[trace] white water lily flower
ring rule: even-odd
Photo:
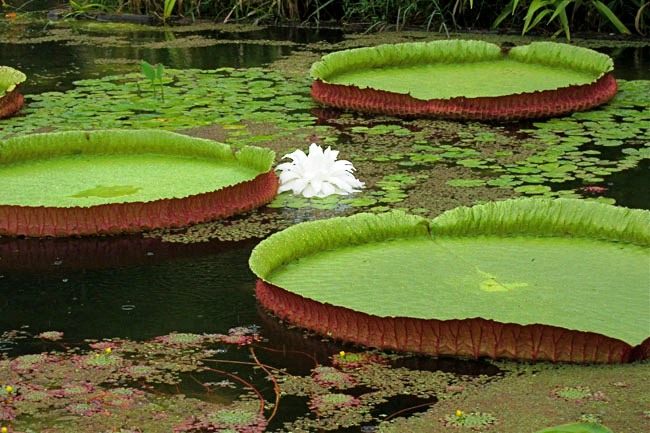
[[[289,158],[293,162],[286,162],[278,165],[275,169],[280,171],[279,177],[280,185],[278,192],[291,191],[295,194],[301,194],[305,197],[325,197],[333,194],[346,195],[358,191],[365,185],[351,173],[355,170],[351,162],[344,160],[337,160],[338,152],[329,147],[324,150],[315,143],[311,143],[308,156],[301,150],[297,150],[292,153],[284,155],[282,159]]]

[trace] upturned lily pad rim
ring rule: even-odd
[[[465,120],[502,121],[553,117],[591,109],[609,101],[617,92],[617,82],[612,74],[613,62],[608,56],[585,48],[550,42],[537,42],[508,50],[484,41],[446,40],[423,43],[389,44],[341,51],[328,54],[312,66],[311,75],[313,79],[311,97],[319,103],[344,110],[412,117],[427,117]],[[512,80],[502,79],[512,72]],[[498,87],[490,86],[491,82],[502,84]],[[558,61],[563,63],[564,68],[557,68]]]
[[[15,88],[26,80],[26,75],[22,72],[18,70],[8,66],[0,66],[0,97],[1,97],[8,93],[12,92]]]
[[[432,220],[398,211],[379,214],[361,213],[348,217],[338,217],[325,220],[304,222],[275,233],[256,246],[251,255],[249,262],[252,271],[264,281],[273,270],[299,258],[321,251],[385,240],[424,236],[471,236],[486,235],[509,236],[518,234],[536,236],[568,236],[624,242],[650,248],[650,212],[575,199],[518,198],[468,207],[462,206],[445,212]],[[594,212],[602,212],[603,218],[593,218]]]
[[[275,155],[271,150],[253,146],[246,146],[236,150],[227,144],[168,131],[151,129],[106,129],[104,130],[74,131],[65,131],[25,135],[4,140],[0,149],[0,164],[8,164],[14,162],[68,155],[87,154],[108,154],[112,153],[185,155],[229,161],[236,161],[255,168],[261,172],[271,170]]]
[[[144,157],[157,155],[187,157],[195,159],[231,164],[251,169],[258,175],[271,170],[275,155],[272,150],[251,146],[246,146],[236,151],[226,144],[167,131],[166,130],[114,130],[68,131],[26,135],[5,140],[0,148],[0,168],[16,163],[24,163],[68,156],[87,156],[140,155]],[[100,202],[90,206],[105,204]],[[90,182],[88,186],[96,186]],[[79,205],[84,208],[89,205]],[[60,207],[50,205],[46,207]],[[92,181],[91,175],[88,181]]]
[[[154,198],[146,201],[134,196],[129,200],[108,200],[104,203],[88,202],[81,205],[49,206],[34,206],[6,203],[0,205],[0,235],[38,237],[50,236],[59,237],[106,234],[131,233],[166,227],[180,227],[230,216],[256,208],[271,201],[277,194],[278,180],[272,168],[275,153],[268,149],[247,146],[235,152],[227,145],[208,140],[161,130],[97,130],[93,131],[74,131],[37,134],[9,139],[0,144],[0,168],[5,164],[10,168],[12,162],[25,161],[25,168],[33,160],[61,157],[73,165],[79,155],[92,154],[108,159],[116,153],[137,155],[139,161],[151,155],[173,155],[175,161],[179,154],[187,159],[226,161],[230,176],[201,191],[157,197],[154,184]],[[102,193],[96,196],[95,189],[85,190],[71,197],[103,197],[106,190],[118,197],[125,193],[132,194],[131,185],[116,185],[112,183],[108,187],[93,185]],[[166,182],[168,187],[174,188],[174,182]],[[110,179],[121,180],[119,176],[111,175]],[[44,192],[50,187],[57,185],[44,185]],[[177,174],[169,173],[174,180]],[[123,167],[120,161],[116,167]],[[244,167],[243,173],[237,174]]]
[[[350,246],[363,246],[388,240],[419,239],[423,241],[450,238],[475,240],[485,238],[517,239],[522,236],[532,239],[556,238],[570,243],[570,239],[609,241],[618,245],[630,245],[635,248],[635,262],[641,259],[638,252],[650,247],[650,212],[572,199],[516,199],[448,211],[432,221],[399,212],[380,214],[359,214],[349,217],[299,224],[269,237],[255,248],[250,259],[250,266],[254,273],[273,290],[273,273],[287,265],[299,266],[302,258],[306,260],[313,254],[340,249],[344,251],[357,251]],[[615,331],[602,325],[596,330],[582,323],[563,328],[571,332],[596,333],[633,346],[649,336],[639,334],[638,320],[650,320],[650,318],[637,317],[625,319],[631,328]],[[373,298],[367,302],[379,302],[404,313],[400,315],[390,313],[386,316],[374,312],[375,308],[364,311],[363,307],[352,307],[352,311],[371,315],[374,319],[408,317],[406,288],[409,284],[406,278],[404,285],[392,281],[386,291],[399,284],[399,296],[390,302],[390,296]],[[560,330],[557,323],[525,319],[511,320],[504,322],[520,326],[546,326]],[[463,320],[475,317],[504,323],[497,318],[471,314],[463,317],[445,317],[441,320]],[[305,296],[308,302],[323,302],[328,305],[328,301],[295,292],[296,296]],[[424,317],[417,315],[412,320],[438,320],[438,317]],[[331,307],[351,308],[337,300]],[[353,292],[354,284],[340,282]],[[295,293],[279,284],[280,289]],[[407,272],[406,264],[401,269]],[[400,254],[392,253],[397,258]]]
[[[394,67],[399,68],[435,64],[461,64],[509,59],[526,64],[535,64],[583,72],[592,76],[592,84],[614,69],[613,61],[609,56],[586,48],[553,42],[535,42],[503,50],[497,45],[486,41],[468,40],[438,40],[440,41],[384,44],[378,46],[349,49],[330,53],[322,57],[320,61],[313,64],[310,70],[310,75],[313,79],[328,83],[337,76],[350,71],[369,70]],[[456,95],[472,100],[473,95]],[[489,86],[490,82],[480,81],[485,86]],[[572,87],[568,84],[557,88]],[[377,89],[389,92],[389,89]]]

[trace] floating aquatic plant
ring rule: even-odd
[[[493,415],[489,413],[479,412],[478,411],[464,412],[458,409],[455,414],[447,415],[440,420],[445,426],[454,427],[467,427],[472,430],[480,430],[480,431],[493,425],[497,422],[497,418]]]
[[[235,374],[211,368],[205,364],[227,344],[220,338],[222,334],[203,334],[196,338],[189,338],[199,334],[177,333],[179,340],[191,340],[191,344],[169,346],[164,338],[142,342],[114,339],[88,342],[88,346],[64,346],[56,341],[45,341],[38,335],[36,343],[51,345],[49,352],[32,354],[1,360],[0,379],[0,415],[4,426],[8,421],[13,431],[102,431],[114,429],[115,425],[129,425],[136,431],[166,432],[233,431],[256,433],[266,430],[266,421],[263,411],[264,403],[262,395],[248,382]],[[209,397],[199,399],[180,395],[178,388],[185,378],[192,383],[198,382],[192,374],[211,375],[218,380],[225,376],[236,381],[240,388],[237,392],[243,398],[214,401]],[[250,332],[254,327],[237,327],[230,333],[241,335]],[[205,385],[205,395],[213,392]],[[177,389],[176,393],[169,395],[168,390]]]
[[[37,338],[41,338],[47,340],[55,341],[60,340],[62,339],[64,335],[62,332],[56,331],[46,331],[41,333],[36,336]]]
[[[611,397],[606,403],[597,399],[599,415],[619,432],[635,431],[649,416],[637,409],[643,405],[643,380],[647,374],[647,363],[613,366],[528,365],[516,363],[461,362],[449,364],[443,360],[377,352],[335,350],[333,355],[292,352],[291,356],[302,357],[314,367],[306,373],[303,362],[296,372],[290,363],[279,369],[260,361],[269,348],[251,345],[243,354],[254,358],[233,359],[231,352],[220,358],[230,346],[219,336],[255,332],[257,326],[236,327],[224,334],[201,334],[183,333],[188,344],[172,345],[163,338],[141,341],[110,339],[82,343],[46,341],[38,337],[21,337],[27,345],[35,344],[47,352],[33,354],[32,360],[48,359],[33,369],[19,370],[8,368],[17,358],[8,353],[0,361],[0,417],[12,431],[115,431],[115,426],[123,425],[122,433],[144,431],[155,433],[213,431],[226,432],[335,431],[343,427],[386,433],[430,431],[468,430],[489,419],[498,419],[498,431],[520,433],[522,426],[540,429],[540,421],[523,412],[535,406],[543,414],[545,424],[567,422],[578,418],[578,411],[592,410],[590,399],[576,406],[549,396],[549,392],[563,388],[580,376]],[[104,354],[107,348],[112,348],[110,356],[119,353],[123,363],[117,368],[99,368],[80,361],[89,355]],[[284,418],[281,427],[270,427],[271,415],[283,416],[284,408],[289,408],[290,419]],[[560,430],[556,433],[604,433],[608,430]],[[281,397],[271,404],[263,399],[274,391]],[[464,369],[462,374],[445,372],[445,365]],[[403,407],[404,396],[410,396],[413,406]],[[388,402],[397,404],[393,412],[385,412]],[[469,406],[482,409],[465,412],[459,409]],[[627,385],[621,389],[620,377],[625,377]],[[464,425],[452,426],[459,422],[462,414]]]
[[[552,391],[551,395],[555,398],[561,399],[569,401],[575,401],[579,402],[589,400],[606,400],[607,398],[602,392],[598,391],[592,391],[589,387],[585,386],[577,386],[573,387],[564,387],[556,389]]]
[[[164,81],[163,83],[164,66],[161,62],[154,66],[143,60],[141,63],[141,68],[143,75],[150,81],[151,89],[155,98],[156,92],[156,88],[159,88],[162,102],[165,103],[164,90]]]
[[[336,369],[336,368],[325,366],[319,366],[313,370],[313,376],[315,381],[322,386],[327,387],[334,387],[338,389],[342,389],[349,388],[355,385],[355,379],[349,374]]]
[[[348,352],[342,351],[332,357],[332,364],[346,370],[363,368],[367,366],[378,364],[385,364],[386,361],[381,354],[370,352]]]
[[[4,119],[0,138],[36,131],[44,127],[56,130],[77,130],[81,128],[108,129],[114,128],[182,130],[212,126],[216,129],[222,128],[223,136],[218,140],[239,148],[260,141],[283,140],[291,135],[293,140],[302,128],[309,128],[310,132],[324,127],[313,127],[313,118],[308,110],[312,103],[308,93],[309,80],[305,78],[297,79],[288,79],[275,71],[259,68],[236,69],[232,68],[220,68],[208,71],[196,69],[177,70],[165,68],[165,104],[159,99],[138,97],[138,87],[142,81],[142,73],[110,75],[101,78],[75,81],[74,88],[65,92],[45,92],[28,96],[29,103],[23,110],[25,116]],[[232,125],[237,125],[240,129],[227,129]],[[262,125],[267,125],[266,130],[258,130]],[[76,110],[67,110],[71,106],[75,106]],[[185,115],[191,111],[192,116]]]
[[[316,101],[336,107],[366,112],[413,116],[442,117],[458,119],[505,120],[555,116],[589,109],[609,101],[617,92],[617,82],[611,74],[613,67],[612,59],[605,55],[585,48],[549,42],[537,42],[503,51],[498,45],[482,41],[445,40],[423,43],[390,44],[329,53],[311,67],[311,76],[315,80],[312,87],[312,96]]]
[[[290,191],[308,198],[313,197],[326,197],[334,194],[345,195],[360,191],[364,183],[355,178],[353,173],[354,167],[348,160],[337,160],[339,152],[334,150],[329,147],[325,150],[316,143],[311,143],[308,154],[299,149],[282,157],[292,161],[279,164],[276,168],[279,172],[280,186],[277,193]]]
[[[266,429],[266,421],[262,415],[254,408],[245,409],[241,407],[236,409],[226,408],[220,409],[202,414],[190,420],[186,420],[184,424],[176,427],[173,432],[195,432],[204,431],[227,432],[250,433],[263,433]]]
[[[547,428],[540,430],[534,433],[613,433],[610,429],[602,425],[596,423],[588,422],[577,423],[565,424],[557,426]]]
[[[0,119],[2,118],[11,116],[21,109],[24,104],[24,98],[19,91],[19,85],[26,80],[25,74],[15,69],[8,66],[0,66]]]
[[[360,405],[360,401],[351,395],[340,393],[327,393],[325,394],[317,395],[312,398],[309,404],[310,407],[318,413],[325,413],[346,407],[357,407]]]
[[[591,313],[596,309],[623,317],[630,315],[648,323],[647,249],[650,244],[650,212],[576,200],[520,199],[455,209],[431,220],[401,213],[367,214],[299,224],[269,237],[257,246],[250,258],[250,266],[258,276],[257,297],[264,306],[282,318],[322,334],[373,347],[440,355],[482,356],[581,362],[625,362],[649,357],[647,330],[635,320],[602,321]],[[531,297],[540,299],[531,305]]]
[[[0,154],[0,176],[3,180],[3,195],[0,201],[0,234],[42,237],[135,232],[158,227],[176,227],[227,216],[257,207],[271,200],[277,193],[277,177],[271,169],[274,152],[262,148],[246,147],[234,153],[230,146],[212,141],[157,130],[99,130],[86,132],[80,131],[29,135],[4,141]]]
[[[183,333],[173,332],[163,336],[159,336],[155,338],[155,341],[175,346],[182,346],[186,347],[190,346],[198,346],[204,343],[206,336],[200,334],[190,333]]]

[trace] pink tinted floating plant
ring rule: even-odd
[[[19,373],[23,373],[27,371],[36,370],[41,366],[59,359],[55,356],[42,353],[40,354],[29,354],[20,356],[14,359],[10,362],[9,367],[14,371]]]
[[[261,414],[243,407],[225,408],[203,414],[198,417],[187,420],[182,424],[175,428],[173,432],[206,431],[227,432],[252,433],[261,433],[266,431],[267,421]]]
[[[590,193],[594,195],[599,195],[604,193],[608,190],[607,189],[606,187],[596,186],[590,185],[592,186],[587,186],[580,188],[583,192]]]
[[[247,326],[237,327],[229,329],[228,335],[224,335],[220,336],[219,340],[224,343],[230,344],[234,344],[242,346],[249,344],[255,341],[259,341],[261,338],[259,335],[259,329],[256,325]]]
[[[69,412],[73,414],[85,416],[92,416],[101,413],[105,413],[105,411],[99,403],[92,401],[94,402],[86,403],[81,402],[77,403],[73,403],[67,406],[66,409]]]
[[[205,336],[200,334],[188,333],[183,333],[173,332],[166,335],[156,337],[153,341],[159,342],[165,344],[177,346],[191,346],[198,345],[202,344],[205,340]]]
[[[88,346],[92,348],[93,349],[98,350],[104,352],[108,354],[111,353],[112,349],[114,349],[118,346],[115,343],[107,341],[101,341],[99,342],[93,343]]]
[[[56,391],[55,395],[59,397],[67,397],[86,396],[91,394],[94,390],[94,386],[88,382],[82,383],[75,383],[67,384],[63,385],[61,389]]]
[[[37,335],[36,337],[39,338],[47,340],[55,341],[59,340],[63,338],[63,332],[55,331],[46,331]]]
[[[351,395],[340,393],[329,393],[327,394],[317,395],[312,398],[309,404],[309,407],[319,413],[327,412],[346,407],[357,407],[361,404],[359,400]]]
[[[384,364],[385,362],[381,355],[369,352],[362,352],[354,353],[341,351],[340,353],[332,356],[332,364],[335,366],[350,370],[364,367],[373,364]]]
[[[344,372],[340,371],[335,368],[326,366],[322,366],[320,367],[316,367],[313,371],[313,379],[319,384],[326,387],[335,387],[340,389],[353,387],[356,383],[354,377]]]
[[[308,198],[315,197],[324,197],[335,194],[345,195],[360,191],[365,185],[353,175],[354,168],[351,162],[344,160],[337,160],[339,152],[328,148],[324,150],[315,143],[311,143],[308,155],[299,149],[282,157],[293,160],[278,165],[275,169],[280,171],[279,177],[280,183],[278,193],[290,191]]]

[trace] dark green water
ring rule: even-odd
[[[247,259],[253,244],[215,244],[192,246],[177,246],[131,238],[105,238],[101,239],[53,240],[18,240],[0,239],[0,283],[3,288],[0,300],[3,313],[0,319],[0,327],[4,330],[27,326],[34,331],[58,329],[72,339],[97,338],[108,336],[122,336],[134,339],[147,339],[176,330],[187,332],[222,332],[230,327],[256,323],[255,299],[251,291],[255,281],[247,266]]]
[[[149,48],[138,46],[121,46],[110,42],[105,46],[96,46],[75,41],[71,46],[69,40],[19,44],[13,43],[0,36],[0,57],[2,64],[11,66],[24,72],[30,79],[21,87],[24,94],[37,93],[45,91],[64,91],[73,87],[73,81],[139,71],[139,60],[145,60],[152,64],[162,63],[169,68],[181,69],[192,68],[209,70],[224,67],[242,68],[263,66],[291,53],[293,47],[281,44],[286,41],[305,43],[320,40],[335,41],[341,39],[342,34],[334,30],[314,30],[295,28],[265,28],[258,31],[239,33],[230,33],[223,31],[207,31],[195,32],[197,36],[219,40],[219,45],[175,48]],[[168,42],[175,39],[173,32],[154,31],[122,32],[115,33],[85,33],[94,36],[125,39],[139,44]],[[27,32],[30,37],[36,37],[43,33],[43,23]],[[132,62],[103,62],[97,59],[126,59]],[[12,30],[0,27],[0,32]],[[272,41],[279,41],[276,46]]]

